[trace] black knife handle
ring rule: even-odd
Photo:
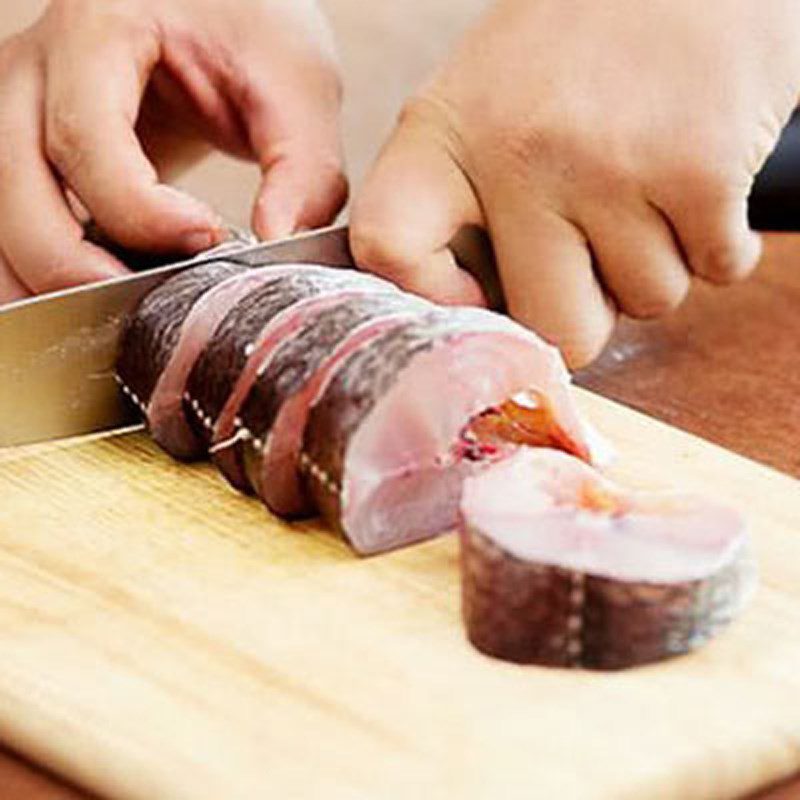
[[[796,113],[784,130],[775,149],[756,178],[749,200],[749,217],[752,228],[761,231],[800,231],[800,113]]]

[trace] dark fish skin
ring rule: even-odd
[[[251,293],[229,311],[193,368],[187,383],[187,397],[184,407],[187,418],[206,448],[212,444],[213,425],[219,417],[250,357],[246,347],[254,344],[267,324],[282,312],[304,300],[350,290],[382,292],[390,291],[389,284],[354,270],[336,269],[307,265],[285,272],[276,271],[275,279]],[[245,472],[241,445],[237,443],[215,461],[223,474],[234,487],[246,493],[251,493],[252,489]],[[198,408],[206,421],[201,420]],[[393,294],[400,294],[391,288]]]
[[[268,367],[254,384],[240,412],[243,424],[252,436],[243,445],[244,461],[251,485],[257,487],[262,455],[253,446],[253,440],[265,441],[285,401],[299,391],[314,375],[337,344],[364,323],[407,310],[411,312],[425,307],[418,298],[392,291],[384,293],[372,290],[367,294],[343,297],[342,302],[332,307],[319,311],[313,318],[308,320],[297,334],[281,345],[275,353]]]
[[[483,653],[503,660],[524,664],[604,670],[616,670],[650,663],[683,654],[702,646],[737,616],[755,586],[755,569],[746,547],[741,548],[734,559],[706,579],[666,584],[622,581],[563,569],[551,565],[521,560],[469,525],[463,523],[460,534],[462,587],[462,612],[470,642]]]
[[[117,365],[117,374],[120,381],[138,399],[140,410],[148,404],[154,389],[172,354],[180,336],[182,325],[192,308],[207,291],[228,278],[246,271],[247,267],[223,261],[215,261],[180,273],[167,280],[146,295],[128,321],[122,334]]]
[[[250,293],[228,312],[194,366],[187,382],[187,394],[198,403],[205,415],[213,420],[217,419],[248,359],[245,347],[255,342],[265,325],[275,316],[300,300],[312,296],[331,281],[315,270],[300,268],[296,273],[276,273],[274,279]],[[207,447],[211,442],[211,430],[200,421],[194,409],[189,403],[184,403],[185,413],[197,435]]]
[[[194,366],[187,382],[187,392],[192,399],[197,401],[205,416],[216,420],[224,407],[249,357],[246,351],[247,346],[255,343],[266,324],[283,311],[305,299],[350,288],[383,291],[384,284],[371,277],[352,270],[334,269],[307,265],[285,272],[277,269],[274,279],[254,290],[228,312]],[[210,429],[199,423],[194,409],[188,408],[187,414],[205,443],[210,444]]]
[[[403,322],[372,341],[370,345],[353,353],[334,377],[320,400],[311,411],[304,436],[305,473],[307,488],[322,516],[339,532],[346,535],[340,523],[340,492],[347,449],[352,436],[383,395],[393,386],[398,375],[415,355],[431,348],[436,340],[447,331],[458,332],[464,329],[456,316],[436,309],[416,320]],[[316,468],[313,472],[306,469],[312,463]]]

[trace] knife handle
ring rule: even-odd
[[[800,112],[796,112],[783,131],[775,149],[756,178],[749,199],[749,220],[752,228],[761,231],[800,231]]]

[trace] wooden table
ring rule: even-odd
[[[800,237],[770,237],[763,263],[755,280],[721,292],[700,285],[682,310],[663,323],[643,324],[623,323],[614,342],[598,363],[578,376],[580,384],[800,478]],[[460,27],[478,10],[485,0],[411,0],[402,4],[372,4],[368,19],[359,0],[326,0],[342,45],[349,100],[344,119],[352,173],[357,180],[363,173],[403,95],[420,80]],[[186,179],[188,188],[211,199],[229,218],[244,223],[254,176],[240,165],[216,160]],[[85,800],[89,797],[0,747],[0,797],[10,800]],[[34,18],[44,0],[0,6],[0,35]],[[761,800],[789,800],[800,795],[800,781],[763,795]]]

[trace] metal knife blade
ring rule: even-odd
[[[333,266],[352,267],[345,226],[340,226],[312,232],[281,241],[236,247],[222,252],[213,251],[195,258],[87,287],[80,287],[15,303],[0,309],[0,448],[89,433],[125,425],[135,421],[128,408],[121,401],[113,373],[120,333],[126,317],[144,295],[160,282],[184,269],[214,260],[223,259],[254,267],[265,267],[277,263],[318,263]]]

